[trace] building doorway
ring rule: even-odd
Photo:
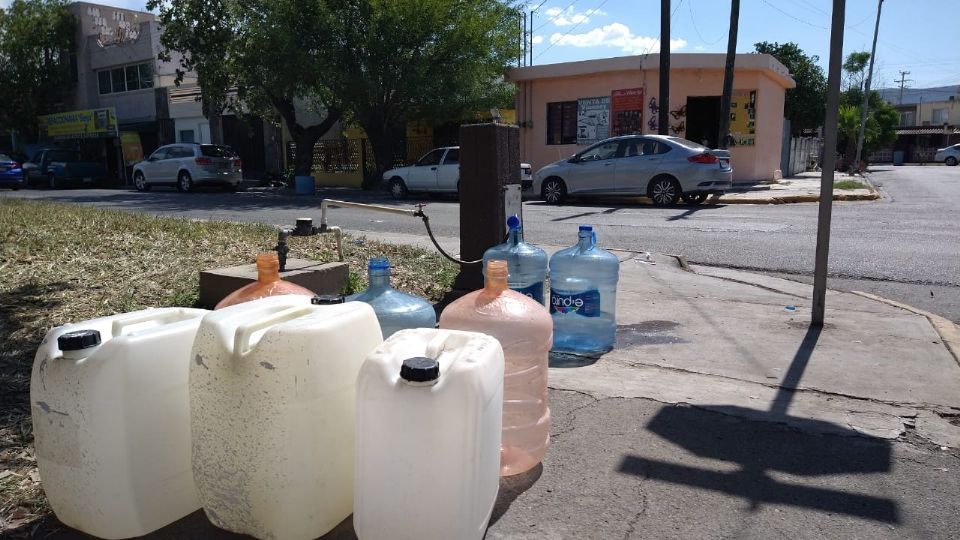
[[[721,96],[704,96],[702,97],[687,97],[686,138],[692,141],[703,144],[711,149],[719,146],[718,134],[720,119]]]

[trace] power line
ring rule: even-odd
[[[720,37],[716,40],[709,42],[704,39],[697,26],[695,22],[695,19],[692,8],[692,0],[687,2],[688,10],[690,17],[691,22],[694,29],[696,33],[702,42],[707,45],[711,45],[715,44],[726,37],[729,33],[725,33]]]
[[[673,20],[675,14],[684,1],[680,0],[676,7],[675,6],[671,14],[671,20]],[[645,50],[643,54],[644,56],[648,54],[652,48],[655,42],[651,42]],[[662,35],[660,35],[656,42],[660,44],[662,51]],[[668,51],[669,49],[669,42],[668,44]]]
[[[814,24],[810,22],[795,16],[787,12],[775,5],[766,0],[762,0],[764,4],[765,4],[786,16],[796,21],[809,26],[820,29],[826,30],[830,30],[830,28]]]
[[[555,41],[551,40],[551,44],[539,54],[534,59],[538,58],[544,54],[549,50],[556,44],[561,42],[564,38],[570,34],[584,22],[586,22],[587,18],[583,18],[580,22],[577,23],[568,31]],[[590,10],[593,14],[606,4],[610,0],[603,0],[598,7]]]
[[[546,21],[535,29],[532,31],[534,32],[538,31],[565,13],[571,8],[573,7],[577,0],[573,0],[568,6],[552,17],[551,17]]]

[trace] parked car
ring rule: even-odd
[[[732,187],[732,171],[729,152],[725,150],[712,150],[698,143],[677,137],[658,135],[631,135],[605,139],[567,159],[558,161],[539,169],[533,179],[533,192],[541,195],[546,202],[559,205],[569,196],[648,196],[656,206],[673,205],[681,199],[690,204],[700,204],[711,194],[721,194]]]
[[[179,191],[188,192],[198,185],[219,185],[230,191],[238,190],[242,182],[242,161],[232,148],[220,145],[189,143],[180,143],[161,146],[146,159],[134,165],[133,170],[134,185],[138,191],[147,191],[156,185],[166,185],[175,186]]]
[[[453,146],[433,149],[418,160],[414,165],[391,169],[385,172],[382,178],[387,184],[392,196],[396,199],[404,199],[409,192],[424,192],[455,193],[459,192],[459,146]],[[532,168],[530,164],[520,163],[522,189],[529,189],[532,184]]]
[[[937,151],[933,161],[942,162],[949,166],[956,166],[960,160],[960,144],[956,144],[951,146],[939,149]]]
[[[23,170],[27,183],[42,183],[52,190],[66,185],[101,185],[107,182],[109,174],[105,164],[97,162],[84,161],[79,151],[65,148],[50,148],[37,151],[30,160],[22,165]]]
[[[25,184],[25,178],[21,164],[13,157],[4,153],[0,153],[0,187],[8,187],[16,191]]]

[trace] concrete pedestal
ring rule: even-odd
[[[322,263],[315,261],[287,258],[286,271],[280,273],[281,279],[304,287],[318,294],[338,294],[348,282],[348,264],[344,262]],[[201,271],[199,286],[199,302],[202,307],[211,308],[230,293],[257,280],[256,264],[249,264]]]

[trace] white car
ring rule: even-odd
[[[939,149],[935,155],[934,161],[943,162],[949,166],[956,166],[960,160],[960,144],[956,144],[951,146]]]
[[[409,192],[457,193],[459,189],[459,146],[439,148],[432,150],[418,160],[414,165],[392,169],[385,172],[382,178],[388,185],[392,196],[396,199],[404,199]],[[532,168],[530,164],[521,163],[521,181],[522,189],[528,189],[532,184]]]
[[[133,170],[134,185],[138,191],[148,191],[153,185],[171,185],[183,192],[189,192],[198,184],[214,184],[223,186],[227,190],[236,191],[242,183],[242,161],[230,147],[221,145],[186,143],[179,143],[162,146],[155,151],[145,160],[134,165]]]

